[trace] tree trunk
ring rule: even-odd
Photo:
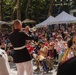
[[[11,12],[11,21],[15,20],[14,19],[14,14],[15,10],[14,7],[16,6],[17,2],[17,0],[13,0]]]
[[[21,20],[21,0],[17,0],[17,19]]]
[[[0,21],[3,20],[2,15],[2,0],[0,0]]]
[[[48,13],[48,18],[51,14],[54,2],[54,0],[50,0],[49,8]]]
[[[36,12],[36,22],[39,23],[39,14],[40,12],[38,7],[38,10]]]
[[[28,14],[29,8],[31,1],[32,0],[28,0],[27,6],[26,9],[26,18],[29,18]]]
[[[39,6],[40,8],[40,3],[36,8],[36,22],[39,23],[39,18],[40,10]]]

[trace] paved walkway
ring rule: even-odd
[[[11,75],[17,75],[17,72],[16,67],[14,63],[9,62],[11,70]],[[40,73],[34,73],[34,75],[56,75],[56,70],[55,69],[51,71],[51,73],[44,74]],[[36,66],[33,66],[33,69],[36,69]]]

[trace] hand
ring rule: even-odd
[[[38,50],[38,54],[42,53],[40,52],[42,51]]]
[[[51,57],[49,56],[46,58],[51,59]]]
[[[46,58],[50,59],[54,59],[49,56]]]

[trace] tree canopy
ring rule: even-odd
[[[60,1],[56,2],[55,1],[55,0],[0,0],[1,1],[2,1],[2,9],[0,9],[1,13],[2,11],[2,16],[4,21],[10,21],[16,19],[21,19],[23,22],[23,20],[28,18],[34,20],[38,23],[38,22],[44,20],[42,19],[46,19],[48,16],[52,15],[55,16],[60,12],[58,11],[63,11],[64,10],[69,11],[68,7],[69,6],[67,1],[66,3],[67,3],[66,7],[65,5],[61,6],[57,6],[54,4],[58,3],[59,5]],[[70,5],[72,5],[71,9],[72,9],[76,6],[76,2],[74,0],[73,3]],[[64,4],[63,1],[62,3]]]

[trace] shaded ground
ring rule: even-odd
[[[9,62],[11,70],[11,75],[17,75],[17,70],[15,64],[11,62]],[[44,74],[40,72],[34,72],[34,75],[56,75],[56,68],[51,71],[51,72]],[[36,66],[34,64],[33,69],[36,69]]]

